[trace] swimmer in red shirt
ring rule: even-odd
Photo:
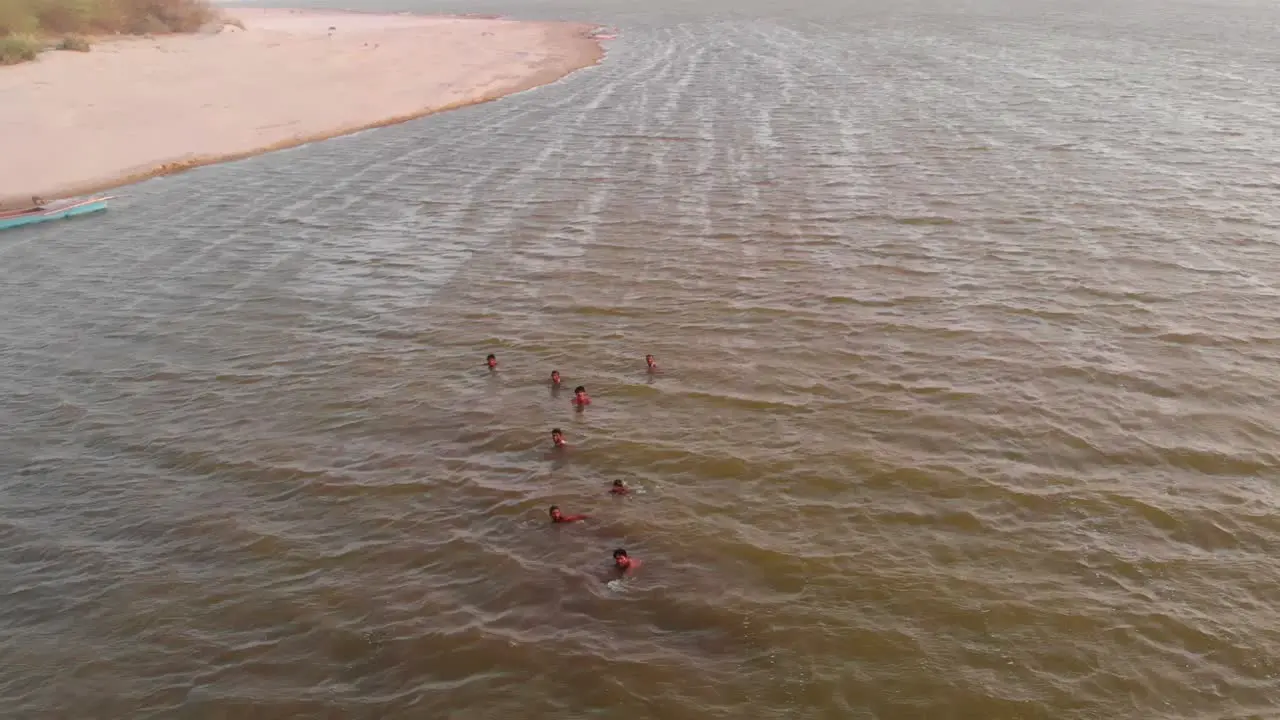
[[[584,514],[570,515],[563,515],[558,506],[552,505],[549,510],[549,515],[553,524],[570,523],[579,522],[588,519],[589,516]]]
[[[553,441],[554,447],[559,448],[566,448],[567,444],[564,438],[563,432],[558,428],[554,428],[551,432],[551,436]]]
[[[647,368],[650,373],[658,372],[659,370],[654,357],[652,354],[647,354],[645,357]]]
[[[550,380],[551,384],[558,387],[561,383],[561,378],[560,374],[557,369],[551,372]]]
[[[616,495],[624,495],[629,493],[629,490],[621,479],[618,479],[613,481],[610,493]]]
[[[584,386],[577,386],[574,390],[574,397],[570,402],[580,410],[584,408],[592,402],[588,395]]]
[[[495,354],[489,354],[486,359],[486,363],[488,368],[492,371],[497,369],[498,363]]]
[[[614,567],[624,575],[629,575],[640,567],[641,561],[631,559],[625,549],[619,548],[613,552]]]

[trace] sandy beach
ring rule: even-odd
[[[114,40],[98,43],[90,53],[46,52],[37,61],[0,70],[0,208],[25,204],[32,195],[57,198],[117,186],[147,177],[292,146],[493,99],[553,81],[598,60],[602,52],[587,24],[532,22],[470,17],[440,17],[265,9],[228,9],[225,14],[245,24],[243,30],[229,26],[217,33]]]

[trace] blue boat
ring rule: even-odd
[[[59,200],[46,203],[39,202],[33,207],[19,211],[0,212],[0,230],[15,228],[38,223],[72,217],[106,210],[111,196],[102,196],[85,199],[73,199]]]

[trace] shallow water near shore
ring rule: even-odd
[[[1258,2],[826,2],[783,13],[756,3],[576,4],[558,1],[365,7],[593,20],[619,27],[605,63],[550,86],[478,107],[130,187],[107,214],[0,235],[0,698],[10,717],[143,718],[1109,718],[1264,717],[1280,700],[1280,520],[1276,513],[1280,331],[1280,124],[1274,42],[1280,9]],[[635,579],[607,586],[609,553],[621,545],[646,563]],[[552,502],[592,520],[552,529],[545,512]],[[574,414],[567,389],[584,383],[595,404]],[[559,426],[573,449],[549,455],[549,429]],[[646,492],[619,499],[606,491],[618,477]],[[543,382],[555,368],[569,387],[557,396]],[[643,354],[654,353],[665,373],[646,375]]]

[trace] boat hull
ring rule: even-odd
[[[53,205],[42,210],[17,213],[0,214],[0,230],[10,229],[103,211],[107,209],[109,198],[96,198],[62,205]]]

